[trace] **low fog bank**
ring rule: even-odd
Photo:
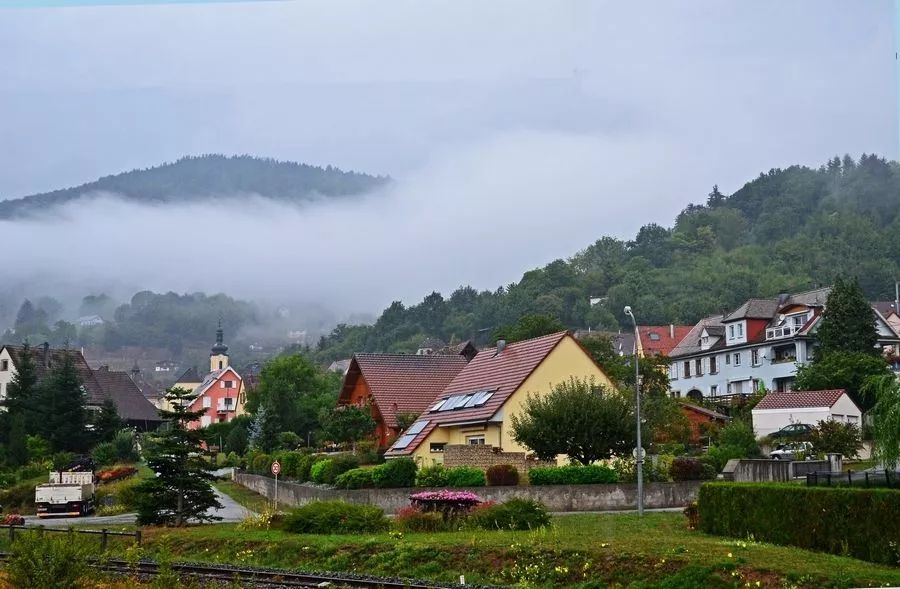
[[[355,313],[376,313],[396,298],[412,304],[434,289],[447,295],[463,283],[487,290],[519,279],[524,271],[575,253],[603,235],[631,237],[640,226],[653,220],[667,225],[686,202],[703,200],[711,182],[691,157],[657,141],[606,139],[585,135],[522,132],[505,134],[474,145],[460,145],[434,156],[428,165],[377,193],[350,199],[329,199],[298,207],[257,197],[224,196],[199,203],[155,206],[127,202],[111,194],[92,194],[38,219],[0,221],[0,234],[13,253],[4,266],[7,287],[58,296],[106,292],[127,300],[136,290],[223,293],[268,304],[305,303],[326,306],[340,319]]]

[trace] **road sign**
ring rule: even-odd
[[[634,448],[632,452],[632,455],[637,461],[639,453],[639,449],[638,448]],[[642,448],[640,450],[640,459],[643,460],[646,456],[646,450]]]
[[[277,476],[281,471],[281,467],[280,462],[276,461],[272,463],[271,467],[271,471],[273,475]]]

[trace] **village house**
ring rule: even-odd
[[[172,387],[193,391],[195,397],[190,406],[192,412],[202,412],[200,419],[188,425],[193,429],[209,426],[213,423],[227,422],[244,413],[245,398],[246,394],[243,379],[229,363],[228,346],[224,344],[223,330],[220,322],[216,332],[216,342],[210,350],[210,371],[202,377],[195,368],[188,369]]]
[[[613,386],[609,379],[584,348],[567,331],[507,345],[499,340],[496,348],[481,350],[432,401],[411,427],[398,438],[386,453],[386,457],[410,456],[423,465],[443,462],[443,449],[449,444],[490,445],[505,452],[527,452],[526,448],[513,440],[510,419],[521,412],[528,395],[547,395],[555,386],[572,378],[593,379],[598,385]]]
[[[46,343],[37,347],[29,347],[28,351],[35,365],[37,377],[39,383],[49,375],[51,370],[65,362],[67,356],[72,362],[85,394],[85,403],[88,411],[99,411],[104,403],[109,400],[115,404],[118,416],[130,425],[143,430],[155,429],[162,421],[155,407],[144,397],[126,372],[113,372],[104,367],[96,371],[91,369],[80,350],[68,349],[53,349]],[[17,368],[21,363],[26,350],[26,346],[4,345],[0,350],[0,401],[6,398],[8,387],[17,373]]]
[[[681,413],[687,418],[690,425],[690,440],[692,444],[697,445],[707,442],[712,428],[716,426],[724,426],[730,421],[730,417],[712,410],[685,401],[680,402]]]
[[[638,326],[639,341],[638,346],[639,357],[652,356],[668,356],[675,347],[693,328],[689,325],[678,325],[670,324],[659,326]],[[616,332],[592,331],[579,330],[575,335],[578,339],[594,336],[601,336],[608,337],[611,341],[615,352],[621,356],[630,356],[634,353],[635,345],[634,331]]]
[[[769,390],[792,391],[798,365],[811,361],[813,356],[813,336],[822,316],[830,287],[790,295],[785,294],[769,299],[750,299],[731,312],[701,319],[670,353],[669,379],[673,396],[687,396],[698,400],[702,398],[752,394],[762,386]],[[900,336],[873,307],[880,347],[900,344]]]
[[[351,360],[343,382],[338,401],[339,405],[369,406],[376,424],[375,438],[380,448],[387,448],[400,432],[404,425],[398,421],[398,416],[412,415],[414,419],[429,407],[433,400],[467,364],[465,356],[458,354],[421,354],[413,355],[391,354],[357,354]]]
[[[773,392],[766,395],[752,410],[752,419],[755,434],[758,438],[772,434],[791,424],[806,424],[814,427],[818,422],[831,420],[860,426],[862,413],[858,406],[854,403],[843,389],[830,390],[787,392]]]

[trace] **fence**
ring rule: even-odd
[[[9,530],[6,533],[0,532],[0,538],[7,540],[10,546],[14,542],[17,532],[35,531],[39,534],[48,533],[58,533],[99,536],[100,548],[101,552],[105,552],[109,545],[109,539],[119,537],[129,537],[134,538],[134,542],[137,546],[141,546],[142,534],[140,530],[136,530],[132,532],[117,531],[113,531],[106,529],[95,530],[87,529],[53,528],[41,526],[7,525],[0,525],[0,530]]]
[[[842,472],[813,472],[806,475],[807,486],[843,486],[900,488],[900,474],[885,470],[884,471]]]

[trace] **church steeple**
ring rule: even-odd
[[[216,332],[216,342],[211,349],[210,360],[210,370],[213,371],[220,370],[228,366],[228,346],[224,344],[224,337],[221,316],[218,321],[218,326]]]

